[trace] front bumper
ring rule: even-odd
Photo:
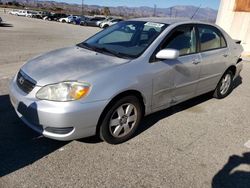
[[[81,102],[83,101],[61,102],[56,102],[41,100],[39,100],[35,97],[36,93],[40,88],[36,87],[28,94],[24,93],[17,85],[14,78],[11,82],[9,87],[10,91],[10,96],[11,102],[15,109],[17,114],[21,118],[24,123],[37,132],[42,134],[46,137],[58,140],[64,140],[62,141],[72,140],[80,138],[92,136],[96,134],[96,127],[100,116],[103,110],[108,103],[108,101],[101,101],[86,103]],[[68,129],[71,132],[63,132]],[[57,130],[56,133],[50,130]]]

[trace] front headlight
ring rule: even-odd
[[[90,84],[86,83],[70,82],[62,82],[60,83],[44,86],[37,92],[36,97],[39,99],[44,100],[57,101],[61,102],[72,101],[80,99],[87,95],[90,89]]]

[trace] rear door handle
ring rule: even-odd
[[[225,58],[229,56],[228,54],[224,54],[223,57],[225,57]]]

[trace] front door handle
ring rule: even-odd
[[[225,58],[229,56],[228,54],[224,54],[223,57],[225,57]]]
[[[201,62],[197,59],[195,59],[191,62],[195,65],[196,65],[200,63]]]

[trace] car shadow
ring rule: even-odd
[[[212,181],[212,188],[249,188],[250,186],[250,171],[237,170],[237,168],[241,166],[242,165],[246,165],[250,166],[250,152],[246,153],[244,153],[243,156],[239,156],[235,155],[231,156],[230,157],[228,161],[224,166],[214,177]]]
[[[60,142],[45,138],[40,135],[36,133],[25,125],[17,116],[10,102],[8,94],[0,97],[0,157],[0,177],[4,176],[24,167],[33,163],[58,149],[69,142]]]
[[[13,25],[12,24],[4,23],[0,23],[0,27],[13,27]]]

